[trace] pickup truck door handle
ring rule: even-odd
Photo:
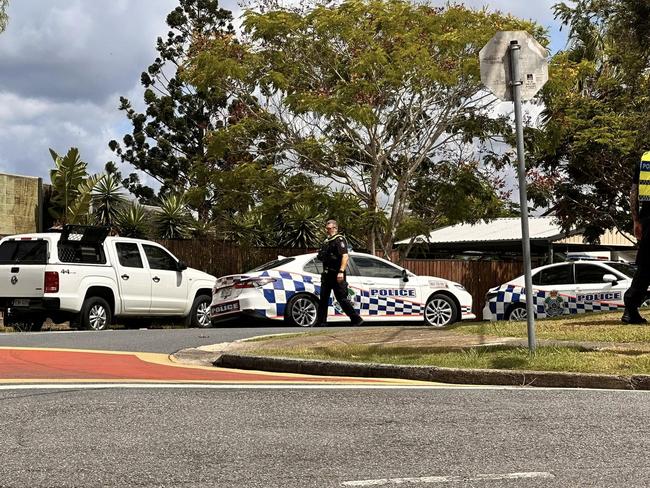
[[[121,275],[121,277],[123,280],[127,280],[129,279],[129,275],[125,274]]]
[[[155,283],[158,283],[160,280],[160,278],[156,276],[155,276],[152,278]]]
[[[10,272],[13,273],[18,273],[19,271],[19,267],[12,267]]]

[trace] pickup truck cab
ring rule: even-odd
[[[56,322],[68,320],[84,328],[102,330],[110,325],[114,317],[158,317],[167,316],[184,317],[188,326],[205,327],[211,326],[209,312],[214,276],[188,267],[161,245],[147,240],[108,236],[108,228],[67,225],[62,231],[8,236],[0,240],[0,307],[9,321],[30,321],[39,329],[47,316]]]

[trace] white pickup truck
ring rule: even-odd
[[[108,228],[87,226],[64,226],[63,231],[8,236],[0,240],[0,307],[9,321],[31,322],[38,329],[47,317],[57,322],[68,320],[84,328],[101,330],[110,325],[114,317],[156,317],[169,316],[184,317],[188,326],[208,328],[211,324],[209,314],[212,288],[216,280],[214,276],[188,267],[159,244],[145,240],[108,236]]]

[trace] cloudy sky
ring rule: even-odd
[[[9,23],[5,32],[0,35],[0,172],[41,177],[47,180],[52,163],[48,148],[64,154],[71,145],[78,147],[91,172],[100,172],[108,160],[116,160],[106,144],[112,139],[120,140],[131,128],[123,113],[118,110],[120,96],[125,96],[141,108],[142,91],[139,81],[141,73],[155,57],[155,39],[167,32],[165,16],[178,4],[178,0],[113,0],[99,2],[95,0],[9,0]],[[549,29],[552,41],[551,52],[564,48],[565,36],[553,18],[552,5],[559,0],[464,0],[466,6],[486,7],[536,21]],[[220,5],[239,14],[235,0],[229,0]],[[123,174],[131,173],[132,167],[119,164]],[[445,0],[432,0],[432,4],[443,5]]]

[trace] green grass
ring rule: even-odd
[[[526,348],[501,346],[489,348],[475,348],[465,351],[444,351],[421,348],[409,348],[348,345],[338,345],[333,347],[321,348],[264,349],[263,354],[267,356],[380,363],[403,365],[435,366],[453,368],[524,370],[575,372],[629,375],[636,374],[650,374],[650,354],[627,355],[608,352],[594,352],[565,347],[540,347],[532,356]]]
[[[644,343],[650,342],[650,325],[627,325],[620,322],[621,312],[612,312],[608,313],[590,313],[552,319],[535,320],[536,339],[543,339],[578,341],[601,342]],[[455,333],[501,337],[527,337],[527,322],[495,321],[497,322],[485,322],[461,324],[453,328]]]

